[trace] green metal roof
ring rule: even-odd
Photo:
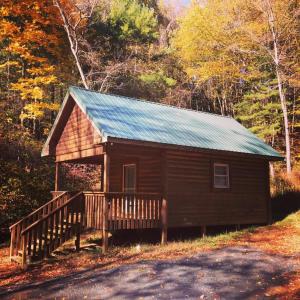
[[[179,108],[167,105],[115,95],[104,94],[76,87],[70,87],[69,93],[103,136],[104,140],[108,141],[110,137],[138,141],[159,143],[192,147],[206,149],[211,149],[268,156],[275,158],[282,159],[281,155],[271,147],[265,143],[232,118],[214,114]]]

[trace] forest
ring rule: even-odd
[[[285,156],[285,161],[273,165],[271,169],[274,184],[273,192],[296,188],[300,164],[300,117],[299,0],[195,0],[184,6],[176,1],[142,0],[2,0],[0,7],[1,16],[0,23],[0,230],[8,229],[8,225],[48,200],[54,185],[54,162],[40,156],[42,146],[50,130],[68,87],[74,85],[106,93],[119,94],[233,117]]]

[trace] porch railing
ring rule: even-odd
[[[84,224],[86,228],[103,229],[111,231],[123,229],[157,228],[161,226],[161,219],[162,197],[160,193],[136,193],[132,194],[113,192],[106,193],[102,192],[84,192],[85,202],[85,217]]]

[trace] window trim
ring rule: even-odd
[[[124,163],[122,167],[123,171],[122,178],[123,176],[122,181],[122,189],[124,193],[129,193],[129,194],[133,193],[132,194],[136,193],[137,189],[137,164],[135,163]],[[129,167],[127,166],[134,166],[135,170],[135,177],[134,186],[134,190],[135,191],[131,192],[125,191],[125,167]]]
[[[227,163],[218,163],[214,162],[213,165],[213,186],[214,188],[219,190],[220,189],[226,190],[230,189],[230,165]],[[217,185],[215,181],[215,177],[217,176],[222,177],[227,177],[227,183],[229,183],[225,186],[221,185]],[[216,175],[215,172],[215,167],[217,166],[226,167],[226,175]]]

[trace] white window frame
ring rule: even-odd
[[[230,183],[229,168],[229,164],[221,163],[214,163],[213,168],[213,173],[214,188],[221,189],[229,189],[230,187]],[[225,177],[227,178],[226,183],[227,181],[227,185],[222,185],[216,184],[216,180],[215,182],[216,177]],[[226,169],[226,174],[224,175],[217,175],[215,171],[216,167],[225,167]]]
[[[136,189],[137,173],[137,167],[135,163],[131,163],[129,164],[123,164],[123,192],[128,193],[136,193]],[[135,170],[135,174],[134,189],[129,191],[125,186],[125,168],[130,166],[134,166]]]

